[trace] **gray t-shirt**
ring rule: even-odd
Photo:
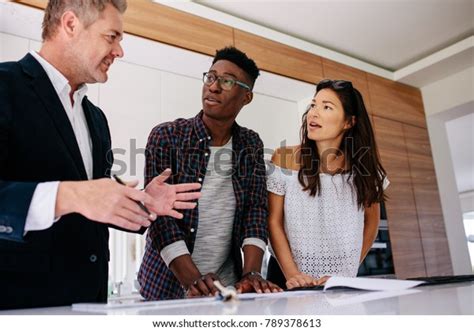
[[[236,200],[232,182],[232,137],[224,146],[210,147],[210,156],[201,190],[202,195],[199,201],[199,220],[192,257],[194,263],[203,275],[211,272],[216,274],[225,286],[232,285],[239,279],[234,270],[234,261],[231,254],[233,225],[236,207]],[[174,258],[189,253],[183,240],[167,245],[160,253],[168,267]],[[242,246],[253,245],[265,250],[265,242],[258,238],[245,238]]]
[[[232,183],[232,138],[226,145],[217,147],[210,147],[210,156],[201,190],[202,195],[199,201],[199,223],[192,258],[194,262],[202,274],[213,272],[217,274],[224,285],[232,285],[237,279],[234,270],[234,265],[232,257],[230,255],[231,250],[232,234],[236,204],[235,196]]]

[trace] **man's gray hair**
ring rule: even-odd
[[[46,8],[42,26],[42,37],[44,41],[52,37],[55,33],[60,23],[61,16],[67,11],[73,11],[83,24],[87,27],[97,20],[99,13],[103,11],[108,3],[116,8],[122,14],[127,10],[127,0],[49,0],[48,4]]]

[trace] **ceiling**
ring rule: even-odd
[[[474,0],[365,0],[327,1],[272,1],[268,0],[246,1],[204,1],[196,0],[194,2],[272,29],[353,57],[391,71],[396,71],[466,38],[474,34]]]

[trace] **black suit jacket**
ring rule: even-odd
[[[13,240],[22,241],[24,227],[27,215],[28,209],[37,185],[37,183],[11,182],[13,183],[0,181],[0,239]]]
[[[28,54],[20,62],[0,63],[0,180],[4,181],[0,186],[0,226],[10,226],[17,240],[5,240],[8,233],[0,237],[0,309],[11,308],[68,305],[78,302],[105,302],[107,297],[108,262],[109,258],[107,225],[90,221],[78,214],[71,214],[63,217],[50,228],[42,231],[30,231],[22,238],[25,219],[36,183],[48,181],[86,180],[87,176],[71,124],[48,76],[35,58]],[[105,115],[85,97],[82,103],[93,146],[93,179],[108,177],[113,160],[111,149],[110,133]],[[11,193],[23,197],[12,202]]]

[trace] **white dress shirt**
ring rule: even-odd
[[[93,171],[92,144],[87,123],[82,106],[82,101],[87,91],[87,87],[84,83],[73,94],[73,104],[69,95],[71,88],[67,79],[53,66],[49,63],[36,52],[29,53],[38,61],[45,71],[51,82],[71,123],[82,158],[88,179],[92,179]],[[55,209],[57,193],[59,182],[47,182],[38,184],[31,201],[26,220],[24,231],[44,230],[52,226],[55,221]]]

